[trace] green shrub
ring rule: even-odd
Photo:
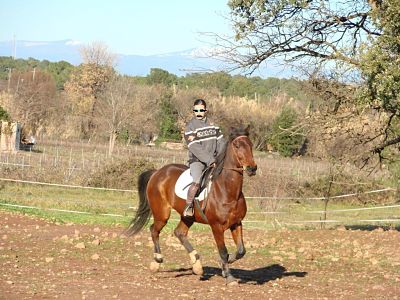
[[[305,138],[302,131],[299,131],[295,129],[298,120],[298,116],[295,110],[289,107],[285,107],[279,115],[277,116],[272,125],[272,128],[270,133],[268,139],[273,148],[283,156],[292,156],[297,153],[298,153],[305,141]]]
[[[125,128],[123,129],[119,132],[117,137],[119,142],[127,143],[130,137],[129,132],[129,130]]]
[[[179,127],[177,126],[178,116],[178,112],[173,106],[171,100],[171,95],[168,94],[163,96],[160,103],[161,108],[159,117],[160,123],[159,127],[160,131],[160,140],[181,141],[181,135]]]
[[[137,186],[137,179],[140,174],[145,171],[154,168],[154,164],[145,159],[129,158],[112,162],[111,162],[103,166],[103,168],[94,172],[88,179],[87,184],[88,186],[99,187],[113,188],[126,189],[131,189]]]
[[[0,120],[6,121],[10,121],[10,117],[6,110],[4,110],[4,108],[0,106]]]

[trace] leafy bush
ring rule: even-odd
[[[356,194],[361,194],[358,196],[336,198],[334,202],[349,203],[347,202],[355,203],[359,203],[364,205],[368,203],[393,203],[393,193],[380,193],[364,194],[365,192],[373,190],[381,189],[385,186],[383,180],[379,179],[373,179],[369,177],[360,176],[353,173],[349,173],[348,171],[341,170],[341,173],[333,174],[333,178],[329,175],[323,175],[319,176],[313,180],[308,180],[300,184],[292,182],[288,184],[287,189],[292,190],[292,193],[298,197],[302,197],[306,198],[311,197],[322,197],[326,196],[333,197],[341,195]],[[333,179],[333,184],[328,188],[332,179]]]
[[[179,141],[181,140],[181,135],[179,127],[177,126],[178,118],[178,114],[177,110],[173,106],[171,100],[171,95],[165,95],[161,100],[160,104],[161,106],[160,115],[159,117],[160,123],[159,127],[160,131],[160,139],[164,140]]]
[[[140,174],[145,171],[154,168],[154,165],[145,159],[127,158],[129,159],[120,160],[107,164],[101,169],[93,173],[88,180],[87,185],[97,187],[117,188],[124,189],[131,189],[137,185],[137,179]]]
[[[10,121],[10,117],[6,110],[2,107],[0,105],[0,120],[6,121]]]
[[[150,73],[146,78],[147,83],[150,84],[162,84],[167,86],[171,86],[176,83],[178,78],[176,75],[172,74],[165,70],[158,68],[151,68]]]
[[[298,153],[305,141],[305,138],[301,131],[295,131],[295,126],[297,125],[298,117],[297,113],[293,108],[289,107],[284,107],[282,111],[276,118],[273,123],[271,131],[269,135],[269,141],[273,148],[277,151],[283,156],[292,156],[297,153]]]

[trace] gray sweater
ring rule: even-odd
[[[225,141],[219,127],[214,125],[209,121],[207,117],[202,120],[199,120],[194,117],[190,120],[186,126],[184,136],[186,142],[188,146],[189,152],[189,163],[198,161],[203,163],[208,166],[212,164],[215,160],[216,156],[222,151],[225,145]]]

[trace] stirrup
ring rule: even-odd
[[[193,217],[194,213],[194,208],[192,203],[190,204],[186,204],[186,207],[184,208],[183,215],[185,217]]]

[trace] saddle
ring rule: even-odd
[[[194,180],[190,174],[190,169],[186,169],[180,176],[177,181],[175,185],[175,194],[179,197],[186,200],[189,187]],[[207,198],[212,185],[212,178],[213,168],[206,168],[203,173],[200,182],[200,187],[195,197],[197,200],[201,201]]]

